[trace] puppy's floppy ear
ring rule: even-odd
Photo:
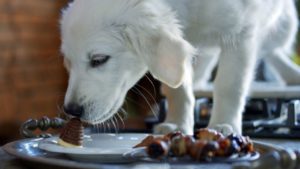
[[[146,65],[147,65],[150,72],[154,77],[164,83],[173,88],[177,88],[182,84],[184,79],[187,72],[187,66],[191,66],[191,60],[194,53],[194,48],[185,40],[180,36],[175,36],[168,32],[164,32],[155,40],[152,39],[152,41],[149,47],[154,47],[152,52],[144,57]]]
[[[182,84],[186,74],[187,66],[191,66],[191,59],[195,52],[195,50],[187,41],[182,38],[180,31],[170,31],[170,32],[162,30],[151,31],[147,31],[147,29],[143,29],[143,31],[126,27],[126,38],[130,45],[133,49],[143,60],[148,69],[153,76],[157,79],[164,83],[173,88],[177,88]]]

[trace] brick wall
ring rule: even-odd
[[[6,124],[11,122],[15,123],[19,123],[29,118],[36,118],[45,115],[52,117],[57,115],[58,107],[62,102],[67,83],[67,75],[62,64],[62,58],[59,49],[60,42],[59,33],[59,21],[60,9],[66,4],[66,0],[0,0],[0,112],[0,124]]]

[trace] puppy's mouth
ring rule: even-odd
[[[101,116],[102,117],[96,118],[91,120],[81,119],[81,121],[88,124],[89,125],[95,125],[103,123],[111,118],[115,115],[116,111],[111,111],[114,109],[111,109],[111,110]]]
[[[110,110],[103,114],[102,114],[99,116],[95,115],[93,119],[81,119],[81,121],[90,125],[95,125],[103,123],[112,118],[118,111],[121,107],[120,105],[119,107],[120,101],[121,103],[121,98],[119,98],[114,104]]]
[[[121,107],[124,100],[126,96],[126,93],[119,93],[118,97],[115,100],[115,101],[108,111],[102,112],[101,112],[93,109],[97,109],[97,106],[95,106],[90,112],[86,112],[84,113],[88,115],[86,118],[84,118],[82,116],[81,121],[89,125],[95,125],[102,124],[114,117]],[[124,82],[121,86],[122,91],[127,91],[125,86],[126,86],[126,82]],[[93,104],[89,104],[91,105],[86,105],[89,106],[93,106]]]

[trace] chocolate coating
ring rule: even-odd
[[[59,138],[68,143],[77,146],[81,146],[83,141],[83,132],[84,128],[82,123],[79,118],[72,118],[66,125],[63,129],[61,133]]]
[[[148,145],[147,150],[148,155],[152,158],[161,158],[167,156],[169,152],[169,143],[164,140],[160,138],[156,139],[154,139],[151,144]]]
[[[183,156],[187,153],[186,142],[184,136],[178,135],[180,136],[176,136],[172,138],[171,143],[171,147],[170,147],[172,155],[177,156]]]
[[[206,128],[203,128],[196,130],[194,134],[195,138],[199,140],[215,141],[224,137],[223,135],[215,130]]]

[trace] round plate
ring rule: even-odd
[[[77,161],[88,162],[98,162],[105,163],[116,162],[120,163],[129,162],[131,161],[128,159],[123,157],[123,153],[124,154],[133,150],[133,146],[137,144],[148,135],[146,134],[92,134],[94,135],[84,136],[83,143],[82,147],[67,148],[62,146],[57,143],[59,138],[57,137],[53,137],[45,139],[39,142],[38,147],[41,149],[49,152],[65,154],[71,158]]]
[[[103,168],[103,165],[107,166],[100,161],[102,160],[97,157],[88,158],[87,161],[91,162],[80,162],[76,160],[82,160],[81,158],[89,155],[81,153],[88,148],[82,148],[83,151],[78,151],[78,154],[72,154],[72,153],[65,155],[65,152],[52,152],[40,149],[41,143],[46,141],[46,139],[38,139],[27,139],[19,140],[12,142],[8,143],[2,147],[4,151],[13,156],[20,159],[29,164],[33,164],[37,163],[59,167],[80,168]],[[256,150],[260,153],[260,157],[262,158],[270,152],[283,150],[280,147],[269,144],[262,142],[254,141],[254,145]],[[132,151],[125,153],[126,160],[124,161],[124,157],[122,157],[123,162],[127,162],[134,158],[138,157],[139,159],[144,158],[143,154],[139,157],[135,151],[137,151],[140,153],[144,153],[138,149],[131,149]],[[117,138],[117,135],[124,135],[122,134],[98,134],[93,138],[104,139],[103,137],[110,138]],[[147,134],[139,134],[134,133],[130,134],[123,134],[128,136],[124,138],[143,138],[147,136]],[[210,166],[217,166],[230,168],[230,165],[223,163],[210,163]],[[132,165],[139,164],[141,163],[136,163],[134,164],[125,165],[121,164],[123,168],[132,168]],[[125,142],[121,141],[115,141],[121,144],[115,146],[126,146]],[[137,140],[131,139],[130,143],[134,144],[139,142],[142,140]],[[197,163],[187,163],[191,166],[198,166],[202,163]],[[97,148],[98,143],[91,143],[92,147]],[[152,164],[148,162],[146,163],[142,163],[144,165],[148,165]],[[134,153],[134,155],[128,156],[127,153]],[[108,164],[107,168],[111,168],[112,166]],[[110,145],[114,144],[111,141],[109,144]],[[167,163],[158,163],[164,165]],[[129,145],[128,148],[133,146]],[[105,155],[99,155],[102,157]],[[119,159],[113,159],[116,160],[121,160]],[[115,161],[111,163],[116,163]],[[49,141],[51,142],[51,138]],[[172,165],[172,163],[169,164]]]

